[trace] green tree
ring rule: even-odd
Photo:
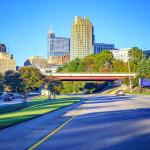
[[[25,97],[27,97],[27,93],[39,88],[40,87],[42,86],[44,82],[44,78],[46,78],[40,73],[39,69],[38,69],[34,67],[21,67],[19,70],[19,72],[24,83],[23,92],[24,90]]]
[[[113,55],[112,52],[109,51],[109,50],[106,50],[102,51],[102,52],[95,56],[95,60],[98,67],[99,72],[106,72],[104,71],[108,72],[112,71],[112,67],[113,67],[112,63],[113,59]]]
[[[80,61],[78,65],[77,72],[85,72],[86,70],[85,69],[85,65],[83,59],[80,59]]]
[[[63,81],[63,88],[61,89],[61,93],[65,94],[72,93],[81,93],[83,90],[83,86],[84,88],[85,81]]]
[[[149,59],[143,58],[145,59],[141,60],[140,64],[139,62],[137,73],[138,71],[138,77],[143,77],[150,78],[150,57]]]
[[[77,58],[71,61],[70,62],[67,67],[67,72],[77,72],[79,64],[80,64],[80,62],[79,58]]]
[[[5,90],[9,92],[17,93],[21,93],[23,90],[23,88],[24,84],[22,79],[19,73],[14,71],[6,71],[4,77],[4,83],[3,81],[5,88]]]
[[[64,67],[58,67],[56,72],[62,72],[64,69]]]
[[[112,62],[113,66],[113,71],[115,72],[119,72],[123,73],[123,72],[127,73],[128,71],[128,64],[127,63],[122,61],[123,60],[118,60],[114,59]]]
[[[95,62],[94,57],[93,55],[88,55],[90,56],[86,56],[83,60],[84,65],[85,69],[85,72],[92,72],[92,71],[94,67]]]
[[[55,100],[55,98],[56,94],[60,94],[60,92],[62,88],[62,82],[59,80],[55,78],[51,77],[50,77],[46,79],[46,83],[45,86],[48,91],[48,99],[51,99],[51,94],[53,94]]]
[[[129,52],[129,55],[130,61],[137,65],[141,60],[142,58],[142,49],[141,49],[137,47],[133,47]]]

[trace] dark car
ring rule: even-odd
[[[125,96],[125,91],[123,90],[119,90],[117,91],[116,91],[115,95],[118,96]]]
[[[14,94],[12,93],[7,93],[3,98],[4,101],[12,101],[14,98]]]

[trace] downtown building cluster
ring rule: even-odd
[[[47,37],[48,48],[47,53],[47,59],[44,59],[44,57],[38,56],[34,56],[27,59],[24,64],[26,66],[33,66],[37,67],[45,74],[51,72],[56,71],[57,67],[61,66],[76,58],[83,58],[91,54],[97,54],[104,50],[113,50],[115,46],[113,44],[99,43],[95,43],[94,27],[92,23],[91,22],[89,17],[85,17],[75,16],[75,18],[72,24],[71,29],[70,38],[57,36],[52,28],[49,29]]]
[[[24,64],[26,66],[34,66],[40,69],[42,73],[46,74],[51,72],[55,72],[58,67],[63,65],[68,62],[77,58],[83,58],[91,54],[96,54],[100,53],[104,50],[110,50],[113,54],[116,59],[126,62],[128,61],[128,54],[131,48],[126,48],[116,49],[114,44],[112,44],[96,42],[95,37],[94,31],[94,27],[89,17],[85,17],[75,16],[74,20],[72,24],[71,29],[70,38],[57,36],[52,28],[49,29],[47,36],[48,49],[47,52],[47,60],[43,57],[39,56],[34,56],[27,59]]]
[[[74,22],[72,24],[71,29],[70,38],[59,37],[55,37],[55,34],[51,28],[48,33],[48,58],[57,57],[63,57],[66,55],[67,55],[71,58],[69,59],[72,60],[76,58],[83,58],[91,54],[97,54],[101,52],[103,50],[111,50],[115,48],[114,44],[99,43],[95,43],[94,27],[92,23],[91,22],[89,17],[85,17],[75,16]]]

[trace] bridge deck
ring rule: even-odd
[[[133,78],[137,77],[136,76],[136,74],[129,74],[131,75],[127,74],[95,74],[85,73],[87,74],[83,73],[61,73],[63,74],[59,73],[55,73],[50,76],[49,77],[49,78],[54,77],[55,77],[60,80],[63,81],[104,81],[108,80],[106,81],[118,80],[122,80],[129,77],[130,75]]]

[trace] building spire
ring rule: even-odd
[[[50,26],[48,31],[48,35],[49,34],[53,33],[54,35],[54,31],[52,27],[53,26]]]

